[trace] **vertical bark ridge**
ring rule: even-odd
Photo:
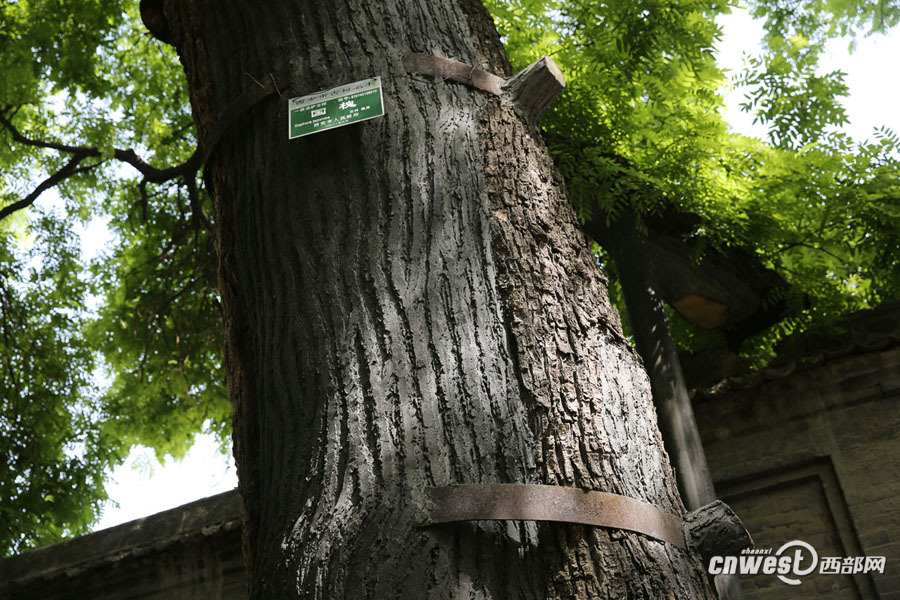
[[[436,37],[431,4],[413,1],[390,5],[355,2],[331,3],[334,11],[295,2],[284,14],[229,5],[204,11],[203,34],[191,46],[209,38],[210,53],[231,59],[214,62],[215,100],[205,110],[218,115],[250,80],[289,63],[293,72],[292,96],[381,73],[387,94],[388,113],[384,120],[287,143],[282,134],[286,118],[283,103],[265,101],[235,124],[214,159],[223,172],[218,198],[232,214],[234,272],[241,274],[232,308],[239,308],[255,370],[247,400],[257,418],[257,458],[265,476],[258,487],[258,529],[251,540],[257,597],[278,596],[284,579],[302,597],[395,597],[430,589],[429,595],[443,596],[447,579],[421,582],[429,573],[449,573],[475,593],[498,597],[497,583],[535,588],[535,570],[521,560],[535,540],[535,526],[519,524],[468,526],[448,532],[413,529],[410,506],[424,485],[467,481],[525,480],[533,462],[524,411],[513,397],[516,387],[504,339],[488,246],[486,209],[476,189],[460,192],[457,177],[478,167],[475,124],[479,93],[454,84],[418,82],[404,74],[399,60],[407,51],[424,51],[472,61],[474,54],[460,15],[448,14],[437,20],[441,35]],[[385,33],[374,37],[349,26],[362,12]],[[269,40],[279,38],[301,49],[285,57]],[[296,173],[301,191],[279,184],[285,173]],[[502,550],[478,556],[480,542]],[[351,47],[364,38],[362,55]],[[456,540],[455,552],[447,548],[448,536]],[[398,26],[409,18],[412,29]]]
[[[541,140],[517,117],[510,103],[492,100],[483,112],[479,125],[487,192],[490,198],[492,246],[510,337],[514,340],[515,364],[523,398],[530,400],[531,422],[536,439],[542,442],[538,458],[541,482],[611,491],[639,498],[679,515],[683,510],[657,427],[647,377],[635,352],[623,338],[618,316],[609,303],[605,278],[596,266],[559,177]],[[547,598],[640,597],[712,597],[704,576],[695,570],[692,557],[636,534],[570,525],[548,525],[556,532],[557,547],[563,559],[548,587]],[[492,30],[479,2],[461,0],[474,33]],[[504,50],[495,34],[475,34],[482,41],[478,48],[486,63]]]
[[[249,363],[246,331],[248,323],[243,314],[245,308],[241,303],[234,252],[235,245],[233,231],[234,214],[229,190],[225,183],[225,172],[213,163],[205,166],[204,173],[208,185],[217,201],[216,206],[218,272],[219,290],[222,298],[225,345],[224,354],[226,377],[232,400],[232,419],[234,424],[234,450],[240,477],[241,494],[245,523],[243,535],[243,549],[248,572],[253,567],[253,549],[250,540],[254,538],[259,505],[256,490],[258,479],[258,463],[255,458],[258,426],[249,401],[252,375]],[[192,35],[203,30],[201,10],[196,1],[170,2],[164,6],[163,12],[175,37],[173,42],[177,49],[187,77],[193,114],[201,145],[208,146],[216,127],[215,85],[210,70],[211,61],[205,45],[205,35]]]

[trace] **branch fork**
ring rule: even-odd
[[[73,146],[59,143],[33,139],[26,136],[17,129],[6,112],[0,110],[0,126],[10,132],[14,141],[28,146],[53,150],[71,156],[70,160],[61,168],[43,181],[30,193],[22,199],[0,208],[0,220],[17,211],[32,205],[43,192],[50,189],[76,174],[90,170],[102,164],[103,160],[86,166],[78,165],[87,158],[103,158],[104,154],[99,148],[91,146]],[[163,183],[182,176],[187,181],[194,179],[202,163],[202,155],[198,150],[186,161],[176,166],[160,169],[152,166],[142,159],[131,149],[113,149],[112,157],[130,165],[142,174],[141,187],[145,187],[146,183]],[[209,222],[205,215],[199,215],[205,226]]]

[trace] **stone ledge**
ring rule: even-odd
[[[0,560],[0,593],[8,586],[20,586],[39,579],[54,579],[60,577],[73,577],[90,570],[112,565],[126,559],[161,551],[173,545],[226,533],[241,527],[241,510],[237,490],[232,490],[110,528]]]

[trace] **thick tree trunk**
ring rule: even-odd
[[[185,64],[201,143],[210,146],[236,97],[284,69],[290,86],[254,105],[228,127],[206,167],[217,205],[220,279],[227,334],[226,358],[234,410],[235,446],[245,510],[245,547],[253,598],[711,598],[701,567],[685,551],[639,534],[576,525],[491,521],[419,528],[425,486],[457,483],[512,482],[575,486],[630,495],[678,515],[683,511],[657,428],[647,378],[606,298],[605,280],[594,263],[545,147],[506,101],[462,84],[404,72],[401,59],[409,51],[447,57],[506,76],[509,67],[489,16],[475,0],[412,0],[242,3],[183,0],[165,5],[167,26]],[[288,142],[286,99],[374,76],[383,78],[385,117]]]

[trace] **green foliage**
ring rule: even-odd
[[[652,1],[611,3],[583,0],[558,4],[548,3],[546,9],[556,36],[543,35],[543,40],[556,39],[556,48],[540,47],[557,61],[567,76],[567,86],[543,123],[553,143],[552,148],[581,214],[587,217],[595,207],[614,214],[621,203],[637,206],[641,212],[652,212],[658,205],[692,194],[697,163],[704,162],[724,136],[725,126],[717,112],[722,102],[716,92],[724,77],[716,65],[712,49],[720,31],[712,19],[728,8],[728,4],[706,0]],[[510,32],[509,49],[518,68],[537,58],[531,35],[524,34],[521,42]],[[525,48],[520,59],[516,48]]]
[[[842,72],[821,73],[818,64],[826,40],[867,28],[879,31],[898,22],[897,3],[760,0],[751,5],[756,16],[766,18],[766,52],[750,59],[734,82],[748,90],[745,108],[770,129],[770,144],[731,134],[719,114],[724,77],[712,55],[720,34],[714,18],[731,10],[733,3],[694,0],[621,2],[532,2],[492,0],[488,3],[517,69],[546,54],[552,55],[566,74],[567,87],[544,121],[546,137],[581,217],[587,221],[596,210],[612,222],[624,207],[634,207],[639,215],[654,214],[667,205],[700,215],[701,223],[691,234],[701,261],[704,248],[737,246],[750,249],[764,265],[781,273],[793,286],[783,321],[745,344],[742,350],[762,362],[783,335],[900,296],[897,247],[900,168],[896,135],[882,129],[873,143],[858,144],[835,131],[848,120],[840,101],[848,92]],[[680,345],[691,350],[723,344],[722,336],[699,329],[674,316],[672,325]]]
[[[839,99],[849,91],[844,81],[844,73],[837,71],[821,75],[817,74],[819,51],[811,49],[804,38],[788,40],[778,38],[771,41],[771,53],[762,57],[750,58],[745,72],[739,83],[750,88],[742,108],[746,111],[755,113],[755,122],[770,124],[770,138],[775,146],[786,148],[801,147],[815,142],[825,135],[827,128],[838,127],[849,122]]]
[[[763,264],[783,275],[795,289],[785,319],[772,330],[747,343],[743,351],[760,359],[769,356],[776,341],[788,333],[831,322],[843,315],[900,297],[900,255],[897,251],[900,232],[900,187],[897,136],[883,129],[874,142],[856,144],[842,135],[828,135],[798,151],[770,147],[748,140],[736,146],[722,162],[730,172],[740,174],[740,182],[728,188],[728,195],[712,196],[697,209],[708,221],[704,234],[719,242],[752,248]]]
[[[11,467],[0,471],[0,555],[81,533],[97,517],[108,469],[123,461],[133,443],[153,447],[159,456],[182,456],[199,430],[214,431],[225,446],[229,430],[229,409],[223,382],[212,235],[208,224],[209,200],[196,173],[188,171],[165,184],[147,184],[135,169],[113,160],[114,149],[132,149],[148,163],[164,168],[187,160],[196,146],[183,72],[173,50],[150,37],[140,21],[137,0],[115,1],[22,0],[0,3],[0,113],[29,143],[18,142],[7,127],[0,128],[0,210],[25,197],[44,179],[60,170],[74,155],[63,146],[98,149],[80,161],[76,173],[40,198],[37,204],[0,220],[0,267],[3,365],[0,453]],[[108,221],[113,244],[89,265],[81,264],[73,227],[95,218]],[[95,374],[103,373],[109,385],[96,389]],[[24,266],[37,261],[42,268],[30,270]]]
[[[757,18],[764,19],[768,36],[786,37],[787,33],[792,31],[798,34],[822,40],[829,38],[851,36],[863,32],[869,35],[876,33],[885,33],[900,22],[900,2],[895,0],[753,0],[750,3],[751,14]]]
[[[94,426],[103,417],[90,376],[94,365],[94,352],[78,333],[87,319],[81,301],[88,289],[82,278],[76,242],[57,220],[45,215],[34,219],[32,230],[37,236],[32,250],[21,260],[11,251],[15,241],[9,232],[0,232],[0,455],[3,459],[0,484],[0,547],[14,551],[58,540],[67,535],[82,533],[93,520],[105,495],[102,485],[111,449]],[[42,253],[48,245],[56,249],[52,255]]]
[[[104,431],[127,444],[138,443],[155,448],[158,456],[167,453],[180,458],[201,427],[216,433],[224,448],[229,434],[230,405],[223,384],[220,353],[222,345],[212,233],[188,217],[187,197],[177,189],[164,190],[148,199],[147,220],[136,227],[123,220],[112,223],[120,242],[107,261],[93,264],[94,280],[108,296],[88,330],[88,342],[106,358],[107,367],[115,379],[102,398],[112,418],[104,424]],[[127,191],[123,194],[125,203],[135,200]]]
[[[883,33],[900,21],[900,2],[888,0],[879,2],[864,0],[753,0],[750,6],[751,14],[765,21],[765,55],[749,58],[745,73],[738,79],[739,83],[749,88],[744,110],[754,112],[755,120],[770,125],[770,137],[776,147],[799,148],[817,140],[828,131],[847,123],[847,117],[839,100],[848,93],[843,72],[819,73],[819,59],[824,51],[826,42],[836,37],[852,36],[864,30]],[[856,43],[852,37],[851,50]]]

